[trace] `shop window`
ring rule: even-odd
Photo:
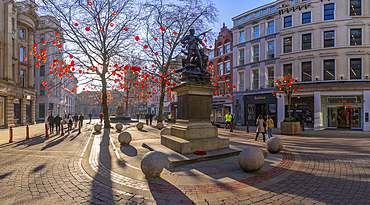
[[[31,101],[26,101],[26,120],[27,122],[31,122]]]
[[[284,44],[283,47],[283,53],[287,53],[292,52],[292,37],[286,37],[288,38],[284,38],[283,43]]]
[[[362,8],[360,7],[362,7],[361,3],[362,5],[362,0],[350,0],[350,16],[360,16],[362,12]]]
[[[325,31],[324,34],[324,47],[334,47],[334,39],[335,39],[334,35],[334,31],[333,30],[331,31]]]
[[[362,45],[362,29],[350,29],[350,45],[355,45],[353,46]]]
[[[274,47],[274,41],[270,42],[268,42],[268,46],[267,59],[271,59],[274,58],[274,52],[275,48]]]
[[[292,26],[292,16],[286,16],[288,17],[284,17],[284,28],[287,28]]]
[[[335,80],[335,60],[324,60],[324,80]]]
[[[311,22],[311,12],[305,12],[307,13],[302,13],[302,24],[312,23]]]
[[[307,34],[302,35],[302,50],[308,50],[312,48],[311,45],[311,33]]]
[[[274,67],[270,67],[272,68],[267,68],[268,79],[266,80],[268,80],[267,85],[269,87],[274,87]]]
[[[14,122],[17,124],[21,124],[21,103],[20,99],[14,99]]]
[[[302,82],[311,81],[312,81],[312,70],[311,61],[307,62],[302,62],[301,73],[302,78]]]
[[[253,62],[258,62],[259,60],[259,45],[255,46],[253,48]]]
[[[324,5],[324,20],[333,20],[334,18],[334,3],[330,3],[332,4],[328,4]]]
[[[251,71],[253,72],[253,82],[252,86],[253,90],[255,90],[259,88],[259,71],[258,69],[256,70]]]
[[[284,65],[283,66],[283,77],[286,78],[290,79],[292,76],[292,64],[286,64]]]
[[[0,96],[0,126],[6,125],[5,124],[5,97]]]
[[[362,79],[362,59],[350,59],[350,79]]]

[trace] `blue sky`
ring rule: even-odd
[[[214,4],[215,3],[216,7],[219,11],[219,21],[218,23],[214,25],[213,31],[215,32],[219,32],[222,27],[224,21],[228,28],[232,28],[232,22],[231,18],[237,15],[245,12],[252,9],[263,5],[269,3],[276,1],[274,0],[213,0]]]

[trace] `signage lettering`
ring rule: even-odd
[[[266,99],[266,96],[255,96],[254,99],[257,100],[262,100]]]

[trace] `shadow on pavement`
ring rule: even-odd
[[[138,152],[137,152],[136,148],[130,145],[122,145],[120,148],[121,152],[126,155],[132,157],[137,156]]]
[[[2,180],[3,179],[9,175],[10,175],[14,172],[10,172],[2,175],[0,175],[0,180]]]
[[[188,196],[175,186],[173,185],[169,182],[162,178],[157,178],[159,179],[155,179],[156,183],[151,183],[149,179],[148,180],[149,189],[153,197],[158,204],[161,204],[167,202],[174,204],[187,203],[194,203]],[[168,194],[168,195],[167,199],[164,199],[164,194],[162,190],[161,189],[165,186],[166,190],[170,190],[171,194]]]
[[[32,172],[35,173],[42,170],[45,166],[45,164],[41,165],[33,169]]]

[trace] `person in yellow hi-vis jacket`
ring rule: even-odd
[[[271,136],[272,137],[273,137],[272,132],[273,127],[274,129],[274,123],[273,121],[269,115],[267,115],[267,119],[266,122],[267,126],[266,126],[268,138],[269,140]]]
[[[232,115],[231,115],[229,111],[228,114],[227,113],[225,117],[226,123],[225,130],[227,127],[231,128]]]

